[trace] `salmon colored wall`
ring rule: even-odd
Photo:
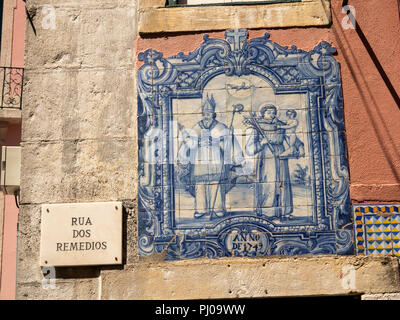
[[[14,19],[13,30],[12,51],[11,66],[16,67],[24,67],[24,59],[25,37],[26,18],[25,9],[25,2],[22,0],[17,0],[17,5],[15,10],[14,8]]]
[[[4,210],[0,214],[3,214],[3,227],[0,231],[3,237],[2,242],[1,271],[0,294],[0,300],[7,299],[15,299],[16,265],[17,235],[18,213],[18,209],[16,205],[14,195],[5,195],[4,200]],[[17,0],[17,5],[13,12],[12,44],[11,53],[11,67],[24,67],[25,23],[26,25],[25,4],[22,0]],[[20,144],[21,138],[21,124],[9,124],[5,139],[4,145],[11,146],[16,146]]]
[[[11,146],[17,146],[20,144],[21,138],[21,124],[9,124],[7,132],[5,137],[5,141],[4,145]]]
[[[16,264],[17,238],[18,210],[15,201],[14,195],[6,195],[4,199],[4,213],[3,236],[2,266],[1,277],[0,300],[6,299],[10,300],[15,298],[16,274]]]
[[[388,89],[356,31],[342,28],[342,21],[345,16],[342,12],[342,0],[332,0],[332,26],[323,28],[297,28],[262,30],[249,30],[250,38],[262,36],[266,32],[270,32],[270,39],[281,45],[295,46],[306,51],[312,50],[321,40],[329,41],[339,51],[335,57],[341,65],[347,143],[351,186],[350,190],[353,203],[359,202],[383,203],[400,201],[400,132],[398,128],[400,121],[400,108]],[[372,0],[366,1],[350,0],[349,4],[355,7],[357,21],[396,91],[400,96],[400,30],[398,0]],[[137,43],[138,53],[150,48],[163,52],[166,57],[182,52],[187,53],[192,51],[203,42],[203,33],[191,34],[170,35],[160,38],[138,38]],[[212,37],[224,39],[224,32],[207,32]],[[142,65],[142,61],[137,61],[138,68]]]
[[[3,235],[3,242],[1,262],[2,263],[0,289],[0,300],[11,299],[15,298],[16,265],[17,234],[18,215],[19,211],[16,205],[14,195],[5,195],[4,200],[4,210],[0,214],[4,214],[3,219],[3,230],[0,230]],[[4,145],[11,146],[19,146],[21,139],[21,124],[10,124],[6,133]]]

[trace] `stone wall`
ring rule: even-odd
[[[128,0],[49,1],[41,0],[29,2],[29,11],[36,29],[36,36],[28,23],[27,30],[22,141],[21,205],[19,223],[17,274],[17,298],[97,299],[99,295],[99,269],[93,268],[57,269],[57,290],[42,290],[42,274],[38,263],[40,242],[40,204],[45,203],[88,202],[119,200],[135,200],[137,189],[137,162],[135,69],[136,17],[136,2]],[[127,216],[129,228],[127,243],[129,247],[127,261],[132,264],[137,258],[135,252],[136,241],[134,217]],[[47,11],[42,11],[45,4],[55,7],[55,29],[44,29],[42,24],[47,15]]]
[[[137,133],[136,52],[149,48],[161,47],[170,56],[181,51],[190,52],[202,42],[202,34],[157,36],[151,35],[137,42],[136,0],[30,0],[28,9],[32,16],[37,34],[27,25],[22,147],[21,205],[19,217],[17,272],[17,299],[139,299],[168,298],[221,298],[347,294],[369,294],[366,298],[400,292],[398,259],[393,257],[317,256],[293,257],[202,259],[173,262],[164,261],[165,253],[139,258],[137,246]],[[271,31],[271,36],[284,45],[294,45],[309,51],[321,40],[331,41],[339,50],[337,60],[341,63],[346,124],[349,155],[352,198],[356,201],[374,200],[392,202],[398,200],[398,185],[395,181],[396,172],[393,168],[398,160],[394,151],[399,139],[385,129],[396,123],[394,104],[367,53],[354,32],[345,34],[340,25],[341,17],[339,1],[333,1],[333,26],[322,28],[277,29]],[[125,265],[118,267],[76,267],[56,269],[56,290],[44,289],[42,285],[43,276],[39,266],[40,228],[40,205],[45,203],[115,201],[124,201],[124,243]],[[369,37],[372,30],[382,30],[372,38],[379,43],[375,48],[395,84],[398,77],[398,63],[382,46],[383,27],[379,23],[367,26]],[[56,29],[43,29],[42,22],[45,17],[42,7],[51,4],[56,10]],[[391,139],[381,143],[388,155],[380,154],[378,146],[379,136],[363,127],[366,121],[378,124],[377,129],[386,137],[391,134]],[[379,98],[385,106],[384,121],[371,121],[380,117],[374,107]],[[369,16],[377,11],[359,9],[361,22],[369,21]],[[372,144],[374,153],[368,161],[360,160],[358,153],[364,154]],[[399,30],[391,19],[386,19],[390,25],[388,39]],[[266,30],[251,31],[250,36],[262,35]],[[381,167],[379,173],[374,170],[379,161]],[[393,10],[385,6],[388,17]],[[349,41],[357,50],[349,50]],[[365,136],[359,142],[360,132]]]

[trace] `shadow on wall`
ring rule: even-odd
[[[373,124],[372,129],[379,141],[384,155],[397,181],[400,181],[400,173],[396,164],[400,162],[400,152],[394,147],[396,144],[393,138],[389,127],[384,125],[385,121],[385,117],[382,113],[382,107],[378,103],[373,92],[368,82],[360,83],[356,71],[365,79],[366,74],[359,62],[357,55],[352,48],[355,44],[351,44],[343,29],[335,27],[341,25],[339,18],[334,11],[333,18],[337,21],[333,25],[332,29],[335,36],[335,39],[341,48],[344,48],[343,38],[350,50],[343,50],[341,51],[349,69],[353,79],[359,89],[365,87],[368,92],[367,96],[362,89],[358,91],[365,107],[369,120]],[[380,75],[398,108],[400,109],[400,98],[371,46],[358,23],[355,30]],[[348,1],[343,1],[346,6]],[[346,52],[351,52],[349,56]]]

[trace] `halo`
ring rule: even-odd
[[[260,105],[259,110],[260,114],[262,115],[265,110],[270,109],[275,109],[276,113],[277,113],[277,107],[273,104],[269,102],[265,102]]]

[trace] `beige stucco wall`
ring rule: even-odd
[[[287,257],[271,257],[256,259],[234,259],[164,262],[162,255],[139,260],[136,244],[136,223],[137,163],[135,59],[137,30],[136,21],[136,0],[30,0],[29,7],[38,35],[33,34],[31,27],[27,25],[26,59],[22,143],[21,205],[19,223],[17,271],[17,299],[164,299],[262,297],[347,294],[379,294],[400,292],[400,285],[397,258],[319,256]],[[124,219],[125,265],[118,267],[82,267],[60,268],[56,270],[56,289],[43,290],[41,270],[39,266],[40,230],[40,206],[44,203],[111,201],[124,201],[126,209]],[[42,6],[51,4],[56,8],[56,29],[42,29],[41,22],[43,18]],[[348,270],[354,270],[354,282],[344,282]]]

